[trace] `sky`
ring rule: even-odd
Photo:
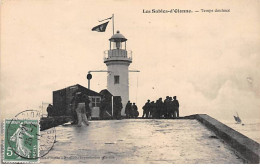
[[[129,78],[130,100],[137,103],[141,115],[142,107],[147,99],[154,100],[168,96],[176,96],[180,104],[180,115],[207,114],[219,120],[233,120],[233,115],[237,112],[243,120],[260,118],[260,35],[260,1],[254,0],[250,1],[234,0],[227,1],[221,0],[215,1],[199,0],[195,3],[191,0],[177,1],[157,0],[153,1],[143,0],[139,1],[117,0],[93,0],[1,0],[1,85],[0,108],[2,118],[11,117],[20,112],[27,109],[39,109],[42,103],[52,103],[52,91],[60,89],[76,84],[87,87],[86,75],[89,70],[106,70],[106,66],[103,62],[104,51],[109,49],[109,39],[112,35],[112,22],[109,23],[106,32],[94,32],[90,30],[99,23],[98,21],[115,15],[115,31],[119,30],[128,39],[126,48],[133,51],[133,62],[130,66],[129,70],[140,70],[140,73],[130,73]],[[91,89],[98,92],[106,87],[106,73],[94,73],[91,82]],[[196,10],[201,11],[194,13],[143,13],[143,9],[147,10],[156,9],[173,9]],[[203,13],[200,9],[230,9],[229,13]]]

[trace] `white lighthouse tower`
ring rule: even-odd
[[[109,39],[110,43],[110,49],[106,51],[105,52],[104,62],[107,66],[107,71],[109,71],[109,75],[107,77],[107,85],[108,91],[112,93],[114,97],[115,96],[121,96],[122,100],[123,108],[121,112],[121,115],[125,115],[124,109],[129,99],[129,72],[128,68],[130,64],[131,62],[132,64],[132,51],[126,50],[126,42],[127,40],[118,30],[116,34],[115,34]]]

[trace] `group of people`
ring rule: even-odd
[[[178,118],[179,116],[179,103],[176,96],[173,96],[173,98],[169,96],[166,96],[166,98],[163,102],[162,98],[160,98],[154,102],[153,100],[151,103],[149,99],[142,108],[143,109],[143,113],[142,118],[157,118],[155,119],[164,118]]]
[[[176,96],[171,97],[167,95],[164,101],[160,97],[158,100],[150,102],[149,99],[142,108],[143,112],[142,118],[153,118],[157,119],[162,118],[179,118],[179,103]],[[89,126],[88,119],[91,115],[91,107],[90,109],[91,102],[88,96],[81,92],[76,92],[73,97],[70,104],[74,119],[73,124],[78,124],[76,125],[81,126],[83,121],[87,125]],[[114,98],[113,106],[113,110],[111,113],[112,106],[109,100],[110,98],[103,98],[101,102],[100,109],[100,119],[106,119],[105,117],[106,113],[110,118],[121,119],[122,101],[120,96]],[[139,115],[138,108],[135,103],[128,102],[125,107],[126,118],[137,118]],[[48,116],[55,116],[54,110],[51,104],[47,107]]]
[[[135,103],[131,103],[129,100],[128,103],[126,105],[125,110],[126,118],[137,118],[139,115],[138,108]]]

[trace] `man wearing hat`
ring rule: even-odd
[[[173,99],[174,113],[174,117],[176,115],[177,119],[179,116],[179,103],[177,99],[176,100],[176,96],[174,96]],[[177,114],[175,114],[175,113],[176,113]]]
[[[144,118],[144,115],[147,119],[149,116],[150,106],[150,102],[149,98],[143,107],[142,106],[143,111],[143,115],[142,118]]]
[[[128,103],[126,105],[125,110],[126,118],[130,118],[131,106],[131,104],[129,100]]]
[[[138,108],[134,102],[133,104],[133,117],[136,118],[139,116]]]
[[[170,105],[171,101],[169,96],[166,96],[166,99],[164,101],[164,111],[165,109],[164,114],[164,118],[170,118],[170,117],[171,103]]]

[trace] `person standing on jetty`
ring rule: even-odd
[[[176,112],[176,118],[179,118],[179,103],[177,99],[176,98],[178,97],[174,96],[173,99],[174,115],[174,117]]]
[[[161,118],[162,114],[163,116],[164,105],[162,99],[163,98],[159,98],[156,102],[156,112],[157,110],[156,117],[157,119]]]
[[[85,106],[87,119],[91,119],[91,111],[92,105],[91,101],[90,101],[88,96],[85,94],[83,96],[84,103],[85,101]]]
[[[83,96],[81,92],[77,92],[75,96],[76,110],[78,122],[78,126],[81,127],[82,125],[82,120],[87,126],[89,125],[86,114],[87,114],[86,111],[86,102],[87,100],[85,99],[89,97]]]
[[[126,118],[130,118],[131,106],[131,104],[129,100],[128,103],[126,105],[125,110]]]
[[[133,111],[133,118],[137,118],[139,115],[138,108],[134,102],[132,107],[133,109],[132,113]]]
[[[51,117],[51,116],[55,115],[54,112],[53,107],[50,103],[47,108],[47,113],[48,113],[47,117]]]
[[[130,103],[129,108],[129,118],[133,118],[133,114],[134,116],[133,111],[133,105],[134,104]]]
[[[166,118],[170,118],[170,112],[171,108],[170,110],[171,106],[171,104],[170,106],[171,101],[169,97],[170,96],[166,96],[166,99],[164,100],[165,112],[164,118],[165,117]]]
[[[156,115],[157,110],[156,109],[156,104],[153,100],[150,105],[150,114],[153,119],[157,118],[155,117]]]
[[[175,118],[174,107],[174,103],[172,97],[169,97],[169,103],[168,114],[169,118]]]
[[[143,119],[145,115],[145,118],[148,118],[149,116],[150,106],[150,102],[149,98],[143,107],[142,106],[143,111],[143,115],[142,117]]]

